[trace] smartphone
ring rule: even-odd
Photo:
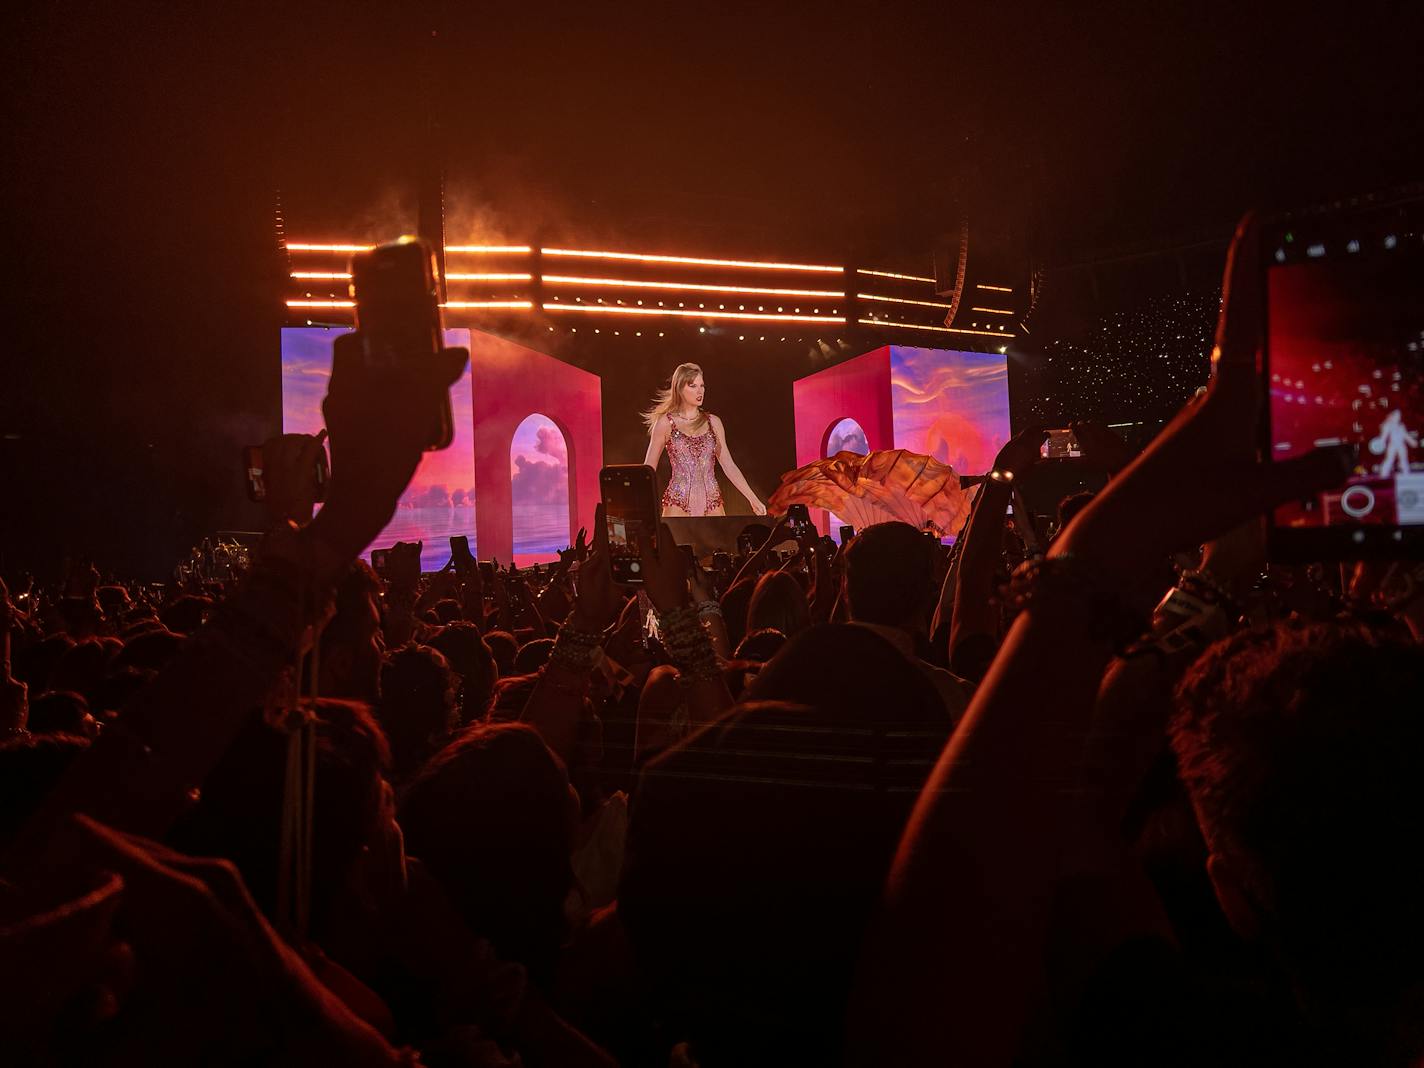
[[[1352,471],[1338,484],[1309,498],[1280,506],[1269,515],[1268,548],[1272,560],[1291,562],[1349,558],[1424,557],[1424,303],[1424,195],[1369,201],[1346,208],[1278,218],[1261,226],[1264,355],[1260,365],[1265,402],[1260,435],[1261,452],[1275,463],[1324,447],[1342,448],[1351,459]]]
[[[376,372],[398,372],[416,360],[432,358],[443,347],[437,262],[432,247],[422,239],[408,235],[353,255],[350,262],[351,294],[355,303],[357,332],[366,369]],[[426,447],[429,452],[447,448],[453,440],[453,418],[448,391],[444,391],[431,417],[431,428]]]
[[[246,446],[243,451],[243,466],[245,474],[248,499],[255,503],[262,503],[266,500],[265,478],[263,468],[263,451],[261,446]]]
[[[679,545],[678,548],[683,556],[689,573],[699,565],[695,550],[691,545]]]
[[[324,428],[319,434],[319,447],[316,454],[314,478],[314,502],[319,503],[324,503],[327,495],[327,489],[330,478],[329,458],[324,444],[327,432]]]
[[[713,552],[712,561],[712,568],[715,573],[722,574],[730,572],[732,568],[732,558],[730,554],[722,551]]]
[[[491,585],[495,577],[495,564],[491,561],[479,561],[478,566],[482,581],[485,585]]]
[[[855,537],[855,528],[850,525],[841,525],[839,528],[839,534],[840,544],[843,546]]]
[[[243,451],[243,465],[245,473],[248,499],[256,503],[262,503],[266,498],[263,452],[262,446],[246,446]],[[317,504],[325,501],[330,474],[329,459],[324,445],[318,449],[316,454],[314,476],[314,499]],[[324,441],[325,433],[323,429],[320,440]]]
[[[1055,459],[1075,458],[1082,456],[1079,443],[1073,431],[1069,427],[1059,429],[1050,429],[1046,431],[1046,438],[1041,448],[1041,454],[1044,458]]]
[[[738,535],[736,542],[738,554],[744,557],[750,557],[755,551],[750,534],[743,533]]]
[[[370,560],[372,569],[376,575],[384,579],[388,575],[390,549],[372,549]]]
[[[455,563],[457,570],[463,570],[470,564],[474,562],[469,546],[468,536],[462,535],[454,535],[449,537],[451,560]]]
[[[804,504],[790,504],[787,509],[787,517],[790,521],[793,534],[798,538],[814,529],[809,514],[808,507]]]
[[[656,477],[653,468],[643,465],[611,465],[600,470],[600,485],[607,529],[611,568],[614,581],[626,585],[639,585],[643,583],[642,567],[638,547],[638,537],[647,536],[656,548],[660,516]]]

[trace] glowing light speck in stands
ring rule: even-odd
[[[980,283],[976,283],[976,288],[999,292],[1013,292],[1012,287],[1000,286]]]
[[[949,309],[953,305],[946,303],[893,297],[873,294],[860,293],[856,296],[862,300],[879,301]]]
[[[839,291],[730,286],[713,284],[615,279],[579,276],[545,275],[544,282],[577,285],[640,288],[681,291],[685,290],[744,294],[829,297],[833,298],[843,296]]]
[[[869,276],[882,277],[910,281],[931,283],[935,282],[935,278],[920,276],[916,276],[891,272],[867,269],[857,269],[856,273]]]
[[[542,255],[549,257],[570,257],[705,266],[713,266],[771,270],[800,271],[841,274],[844,268],[835,266],[756,261],[731,260],[620,252],[543,248]]]
[[[861,319],[857,321],[862,325],[895,327],[900,328],[990,336],[1002,338],[1006,336],[1001,332],[995,331],[961,328],[955,328],[872,319]]]
[[[541,306],[547,311],[568,311],[634,315],[663,315],[707,319],[723,319],[773,321],[803,321],[845,323],[844,317],[782,314],[763,314],[739,312],[696,310],[684,310],[661,308],[574,305],[556,303],[546,303]]]
[[[1010,310],[976,306],[971,308],[972,311],[991,313],[996,314],[1011,315],[1014,313]]]

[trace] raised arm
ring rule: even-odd
[[[865,967],[853,1028],[862,1043],[860,1059],[877,1063],[1007,1064],[1014,1059],[1027,1015],[1042,983],[1050,901],[1061,877],[1081,874],[1082,854],[1061,845],[1111,837],[1096,808],[1068,803],[1081,778],[1099,683],[1115,646],[1131,638],[1131,617],[1147,610],[1164,555],[1212,537],[1281,501],[1299,498],[1342,477],[1340,458],[1323,452],[1280,463],[1256,463],[1254,434],[1260,396],[1255,367],[1259,313],[1253,233],[1246,229],[1233,249],[1211,388],[1164,432],[1150,448],[1083,511],[1050,550],[1048,563],[1026,585],[1027,602],[925,788],[900,844],[889,882],[887,909]]]
[[[982,678],[991,649],[998,636],[998,611],[992,599],[994,571],[1002,548],[1004,518],[1011,496],[1014,477],[1020,478],[1037,462],[1044,435],[1042,428],[1032,427],[1021,432],[1003,446],[995,460],[993,469],[981,488],[968,524],[959,565],[950,636],[949,659],[951,670],[977,682]]]
[[[714,415],[709,415],[710,420],[720,442],[719,461],[728,478],[737,489],[751,504],[754,514],[765,516],[767,509],[753,491],[735,462],[720,418]]]
[[[669,438],[669,425],[666,420],[659,419],[651,430],[649,443],[644,462],[645,465],[651,467],[656,471],[660,458]]]

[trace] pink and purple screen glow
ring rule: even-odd
[[[422,570],[439,570],[449,558],[448,538],[453,535],[466,535],[477,555],[472,380],[469,368],[451,390],[454,438],[450,449],[425,454],[392,520],[370,548],[386,548],[398,541],[422,541]],[[521,565],[554,559],[569,542],[569,470],[565,438],[552,420],[539,413],[529,415],[515,430],[510,449],[514,561]],[[345,329],[284,328],[281,343],[283,430],[292,433],[316,433],[324,424],[320,406],[327,390],[333,342]],[[470,347],[472,333],[466,329],[445,330],[446,345]]]
[[[950,465],[959,475],[982,474],[990,469],[999,448],[1010,437],[1007,360],[1003,354],[895,346],[890,347],[890,384],[895,447],[924,454]]]
[[[450,449],[425,453],[409,486],[402,496],[396,514],[371,547],[388,547],[399,541],[423,541],[422,570],[440,570],[449,558],[448,538],[453,535],[468,535],[474,550],[475,518],[474,471],[472,445],[473,426],[470,373],[469,368],[451,390],[454,436]],[[312,328],[283,328],[281,339],[282,388],[282,426],[285,433],[316,433],[324,426],[321,405],[327,391],[334,340],[346,329]],[[453,328],[444,332],[446,345],[469,347],[470,330]]]
[[[516,562],[522,564],[557,559],[557,550],[567,546],[569,521],[569,473],[567,445],[563,434],[549,417],[536,413],[525,418],[514,433],[510,454],[513,531]]]

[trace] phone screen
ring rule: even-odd
[[[263,451],[261,446],[246,446],[243,451],[243,462],[246,479],[248,497],[251,501],[259,503],[265,500],[265,479],[263,467]]]
[[[1269,448],[1272,460],[1285,460],[1321,447],[1347,445],[1357,452],[1354,470],[1343,483],[1306,500],[1279,506],[1273,517],[1273,544],[1293,539],[1325,558],[1341,550],[1391,553],[1406,546],[1424,548],[1424,371],[1424,246],[1417,229],[1411,234],[1366,224],[1353,236],[1347,231],[1318,236],[1307,229],[1283,232],[1275,249],[1266,243],[1266,359],[1263,366],[1268,388]]]
[[[1073,458],[1081,456],[1081,452],[1077,438],[1072,429],[1065,428],[1047,430],[1047,436],[1041,449],[1041,455],[1045,458],[1054,459]]]
[[[659,516],[657,507],[655,475],[651,468],[639,465],[614,465],[603,469],[599,474],[607,529],[611,570],[615,581],[627,585],[639,585],[643,583],[642,566],[638,546],[641,539],[646,537],[656,545]]]

